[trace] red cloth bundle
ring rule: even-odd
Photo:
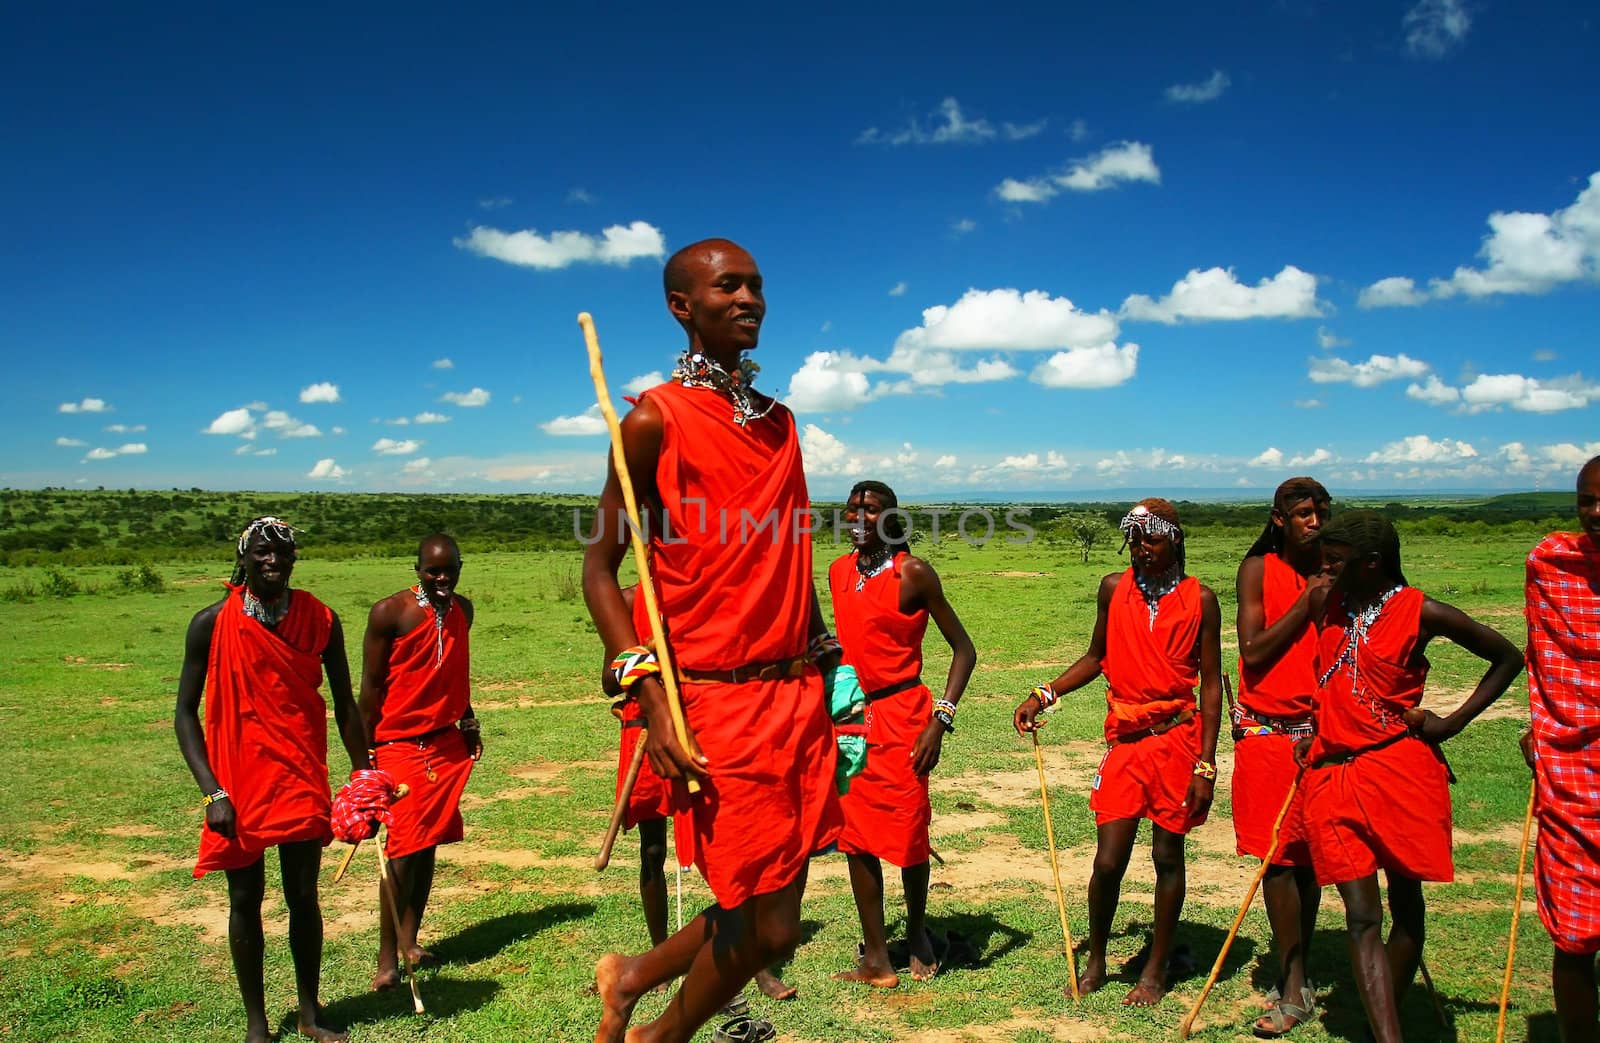
[[[332,829],[337,838],[348,843],[354,843],[375,837],[380,822],[387,824],[392,822],[391,804],[394,798],[395,781],[388,772],[376,769],[364,769],[352,772],[350,781],[337,792],[332,806]]]

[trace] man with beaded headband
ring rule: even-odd
[[[224,598],[196,614],[188,629],[174,719],[179,747],[201,791],[205,816],[195,877],[220,869],[226,873],[229,893],[229,946],[247,1016],[247,1042],[260,1043],[272,1037],[265,1009],[261,909],[265,888],[264,850],[278,847],[299,1004],[298,1029],[304,1036],[323,1041],[344,1040],[347,1034],[324,1024],[318,998],[323,930],[317,879],[322,849],[332,838],[328,781],[326,707],[318,691],[325,670],[342,741],[355,771],[368,768],[367,744],[353,695],[339,617],[308,592],[288,587],[297,552],[293,529],[279,518],[264,517],[253,520],[238,539],[235,569]],[[204,731],[198,714],[204,696]]]
[[[846,824],[838,845],[846,854],[864,941],[858,965],[833,977],[891,989],[900,982],[888,954],[884,924],[882,859],[900,866],[907,912],[906,936],[912,979],[928,980],[939,972],[943,954],[924,924],[929,884],[929,775],[939,762],[944,735],[953,730],[957,704],[976,664],[976,649],[944,593],[938,575],[928,563],[908,553],[903,522],[894,491],[882,482],[862,481],[851,490],[846,508],[854,550],[833,561],[828,574],[835,622],[845,661],[858,675],[866,707],[868,753],[864,769],[841,799]],[[923,639],[930,617],[952,649],[951,663],[941,698],[936,701],[921,677]]]
[[[398,953],[404,951],[412,968],[431,962],[434,956],[418,944],[417,934],[433,883],[437,845],[459,841],[464,836],[459,801],[484,744],[470,700],[469,631],[473,621],[473,603],[456,592],[462,559],[455,540],[441,532],[421,540],[414,569],[418,583],[376,602],[370,612],[363,642],[360,708],[375,767],[388,774],[387,785],[408,785],[408,796],[393,805],[385,845],[390,871],[379,893],[380,945],[373,989],[389,989],[399,984]]]
[[[1098,588],[1096,622],[1087,652],[1056,679],[1037,687],[1014,711],[1014,728],[1023,735],[1043,725],[1040,712],[1103,674],[1107,679],[1106,753],[1095,776],[1090,801],[1097,823],[1097,846],[1089,888],[1089,957],[1077,984],[1081,993],[1096,991],[1106,982],[1106,949],[1120,894],[1120,887],[1142,818],[1152,821],[1152,856],[1156,874],[1153,935],[1145,950],[1139,980],[1122,1001],[1127,1005],[1152,1006],[1167,993],[1169,962],[1186,892],[1184,835],[1208,816],[1216,780],[1215,751],[1220,719],[1220,609],[1214,593],[1185,572],[1184,536],[1176,509],[1168,500],[1150,497],[1137,503],[1120,522],[1133,565],[1124,572],[1105,575]]]
[[[609,467],[584,565],[584,594],[612,667],[611,687],[636,700],[646,724],[646,753],[655,772],[674,786],[676,846],[680,859],[693,856],[717,903],[643,956],[602,955],[595,970],[603,1010],[595,1041],[687,1040],[760,970],[790,955],[799,940],[799,909],[807,857],[834,842],[842,822],[835,790],[835,742],[818,665],[838,667],[837,642],[823,642],[825,627],[812,582],[809,504],[792,413],[750,386],[756,370],[743,354],[756,346],[765,309],[762,275],[748,252],[728,240],[711,239],[678,250],[664,268],[667,309],[687,333],[688,347],[669,381],[645,391],[622,423],[622,444],[647,533],[656,593],[679,679],[689,738],[687,749],[675,735],[653,650],[642,645],[651,633],[644,596],[627,606],[616,574],[628,545],[622,490],[615,469]],[[684,982],[655,1022],[628,1030],[633,1008],[642,994],[681,975]],[[739,1038],[765,1038],[770,1026],[745,1020]],[[702,791],[691,797],[683,784],[693,777]]]
[[[1336,886],[1344,902],[1356,983],[1376,1043],[1401,1041],[1399,1006],[1421,960],[1426,930],[1422,880],[1453,880],[1448,767],[1439,748],[1505,691],[1521,670],[1521,653],[1501,634],[1408,585],[1401,567],[1399,539],[1391,523],[1375,511],[1345,511],[1320,529],[1324,568],[1332,584],[1312,595],[1310,611],[1319,628],[1315,657],[1318,687],[1314,713],[1315,737],[1300,740],[1295,756],[1306,766],[1303,812],[1318,884]],[[1429,663],[1424,652],[1434,636],[1446,638],[1490,664],[1471,694],[1445,718],[1420,706]],[[1383,904],[1376,873],[1385,870],[1392,927],[1386,944],[1382,938]]]
[[[1322,572],[1322,551],[1317,538],[1328,517],[1330,500],[1327,490],[1312,477],[1295,477],[1283,482],[1275,491],[1270,517],[1236,573],[1239,699],[1231,714],[1235,754],[1231,794],[1238,853],[1262,859],[1272,845],[1273,825],[1298,771],[1292,754],[1295,741],[1311,734],[1316,678],[1315,664],[1316,628],[1310,616],[1311,600],[1332,581]],[[1314,1015],[1314,997],[1306,972],[1306,957],[1321,902],[1301,813],[1303,793],[1299,790],[1280,826],[1277,845],[1263,881],[1263,894],[1278,961],[1278,974],[1268,1010],[1253,1026],[1256,1036],[1275,1039]]]

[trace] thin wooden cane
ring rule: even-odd
[[[351,864],[361,842],[358,840],[349,847],[342,859],[332,879],[334,883],[339,883]],[[396,801],[404,797],[410,792],[409,784],[401,783],[396,787],[391,802]]]
[[[629,798],[638,778],[645,755],[645,740],[647,736],[647,730],[641,730],[610,821],[607,832],[595,860],[594,867],[596,871],[603,871],[607,866],[616,840],[620,832],[624,820]]]
[[[654,644],[675,735],[680,746],[691,758],[699,753],[689,740],[670,648],[667,643],[642,532],[639,510],[628,466],[619,419],[608,391],[603,369],[603,359],[594,324],[590,313],[582,312],[577,319],[584,335],[597,402],[609,431],[613,461],[624,500],[632,547],[639,579],[639,590],[644,596]],[[690,775],[685,780],[689,794],[699,793],[701,787],[697,779]],[[596,519],[603,527],[604,519]]]
[[[1507,1014],[1525,876],[1526,865],[1537,793],[1537,782],[1535,778],[1532,789],[1523,825],[1518,870],[1516,881],[1506,961],[1501,990],[1495,1043],[1504,1043]]]
[[[1221,948],[1210,974],[1199,996],[1180,1026],[1179,1032],[1181,1040],[1189,1038],[1195,1019],[1219,976],[1232,943],[1236,936],[1274,856],[1277,852],[1281,836],[1281,827],[1290,807],[1305,770],[1302,766],[1297,772],[1273,825],[1268,850],[1253,878],[1246,896]]]
[[[1449,1024],[1444,1010],[1425,960],[1419,956],[1419,969],[1423,982],[1432,1002],[1437,1018],[1442,1029],[1448,1030]]]
[[[426,1012],[416,979],[416,972],[409,951],[400,945],[401,927],[401,919],[394,886],[382,840],[380,837],[374,846],[377,852],[380,871],[381,893],[389,911],[396,935],[397,946],[403,959],[415,1013],[421,1014]]]
[[[1041,800],[1052,869],[1065,953],[1069,964],[1069,983],[1071,995],[1075,1002],[1081,999],[1077,979],[1074,949],[1070,933],[1048,800],[1048,795],[1042,751],[1036,729],[1032,735],[1041,792]]]

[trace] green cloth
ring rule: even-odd
[[[842,665],[824,673],[824,684],[831,720],[837,724],[864,724],[865,696],[854,668],[847,665]],[[865,736],[859,735],[837,734],[838,755],[836,770],[836,787],[840,794],[848,792],[851,779],[863,771],[866,763],[867,747]]]

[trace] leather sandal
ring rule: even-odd
[[[1253,1033],[1257,1038],[1276,1039],[1284,1037],[1296,1026],[1313,1020],[1315,1016],[1315,997],[1308,986],[1302,990],[1301,1003],[1296,1004],[1280,997],[1252,1026]],[[1268,1024],[1262,1025],[1264,1019]]]
[[[763,1019],[754,1019],[747,1016],[732,1018],[716,1029],[712,1038],[714,1043],[765,1043],[776,1038],[777,1034],[773,1024]]]

